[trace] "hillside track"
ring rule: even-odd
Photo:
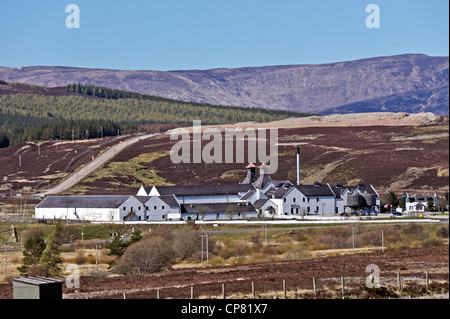
[[[43,192],[42,195],[50,195],[59,193],[64,191],[75,185],[79,181],[86,177],[91,173],[113,158],[117,154],[123,150],[137,142],[144,140],[151,137],[155,136],[157,134],[151,134],[147,135],[143,135],[135,137],[119,143],[113,146],[108,149],[94,160],[67,178],[62,182],[56,186],[50,189]]]

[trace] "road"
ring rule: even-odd
[[[127,147],[139,141],[140,141],[154,136],[158,134],[151,134],[145,135],[138,136],[122,142],[110,148],[94,160],[87,165],[71,175],[58,185],[39,194],[36,196],[46,196],[56,194],[66,190],[75,185],[79,181],[83,179],[114,157],[114,156]]]

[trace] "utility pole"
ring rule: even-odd
[[[300,185],[300,146],[297,146],[297,185]]]
[[[352,232],[352,246],[354,250],[355,248],[355,243],[354,230],[355,226],[351,226]]]
[[[5,264],[4,275],[6,281],[7,273],[7,245],[5,242]]]
[[[201,261],[205,260],[204,259],[204,237],[203,235],[199,235],[201,236]]]
[[[267,220],[265,220],[265,225],[264,223],[265,229],[265,242],[267,245]]]
[[[209,237],[208,235],[210,234],[206,233],[206,258],[208,262],[209,260],[209,246],[208,248],[209,242]]]

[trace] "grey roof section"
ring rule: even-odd
[[[155,186],[160,195],[165,195],[186,196],[209,196],[232,195],[237,195],[240,193],[245,193],[254,188],[252,185],[246,184],[224,184],[222,185],[197,185],[175,186]]]
[[[275,187],[294,186],[294,184],[293,184],[288,180],[274,180],[273,182],[275,185]]]
[[[174,206],[178,206],[179,207],[180,205],[175,196],[173,195],[163,195],[158,197],[168,205],[172,207]]]
[[[153,186],[146,186],[148,187],[144,186],[143,187],[144,189],[147,194],[149,194],[149,193],[151,190]]]
[[[341,185],[337,185],[333,186],[330,186],[332,190],[335,194],[335,195],[337,198],[341,198],[342,195],[347,188]]]
[[[181,204],[181,213],[184,214],[190,214],[188,213],[194,214],[203,212],[206,213],[225,213],[230,206],[234,206],[236,209],[236,213],[255,212],[254,206],[249,203],[204,203],[200,204]]]
[[[249,190],[245,195],[241,197],[241,200],[247,200],[257,191],[253,189],[254,190]]]
[[[38,276],[31,276],[29,277],[13,278],[12,280],[16,282],[19,282],[32,285],[38,286],[43,285],[54,284],[58,284],[62,283],[62,281],[54,279],[47,278]]]
[[[378,196],[377,192],[375,190],[372,185],[368,186],[363,185],[365,184],[359,183],[358,185],[354,186],[346,186],[338,185],[330,186],[334,193],[335,193],[336,197],[341,198],[343,193],[347,190],[348,190],[352,193],[353,193],[358,189],[363,194],[367,193],[369,194]]]
[[[144,204],[152,197],[150,196],[131,196],[133,197],[137,199],[137,200],[143,204]]]
[[[268,200],[269,199],[260,199],[256,201],[253,204],[253,206],[257,209],[261,208]]]
[[[241,184],[250,184],[254,183],[257,179],[256,172],[256,168],[254,167],[249,169],[248,169],[246,178],[245,179]]]
[[[81,196],[51,196],[47,197],[40,203],[35,208],[118,208],[127,200],[133,196],[127,195],[115,195],[117,196],[109,195],[94,195],[92,196],[85,195]]]
[[[334,197],[336,196],[329,185],[327,184],[322,184],[316,183],[313,185],[295,185],[296,188],[304,195],[308,197]]]
[[[273,183],[273,181],[268,174],[261,174],[256,182],[253,184],[255,188],[260,189],[264,189],[269,183]]]
[[[279,199],[284,197],[288,192],[292,190],[292,187],[271,187],[265,194],[266,196],[270,198],[274,198]]]

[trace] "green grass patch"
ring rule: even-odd
[[[108,183],[115,186],[123,185],[124,183],[123,179],[126,179],[126,186],[139,187],[143,185],[172,185],[166,182],[166,180],[158,175],[155,170],[150,169],[144,165],[150,163],[159,158],[164,157],[170,154],[169,150],[164,152],[158,152],[144,153],[125,162],[111,162],[105,167],[101,168],[94,172],[91,176],[84,179],[81,183],[94,183],[102,179],[109,179]]]

